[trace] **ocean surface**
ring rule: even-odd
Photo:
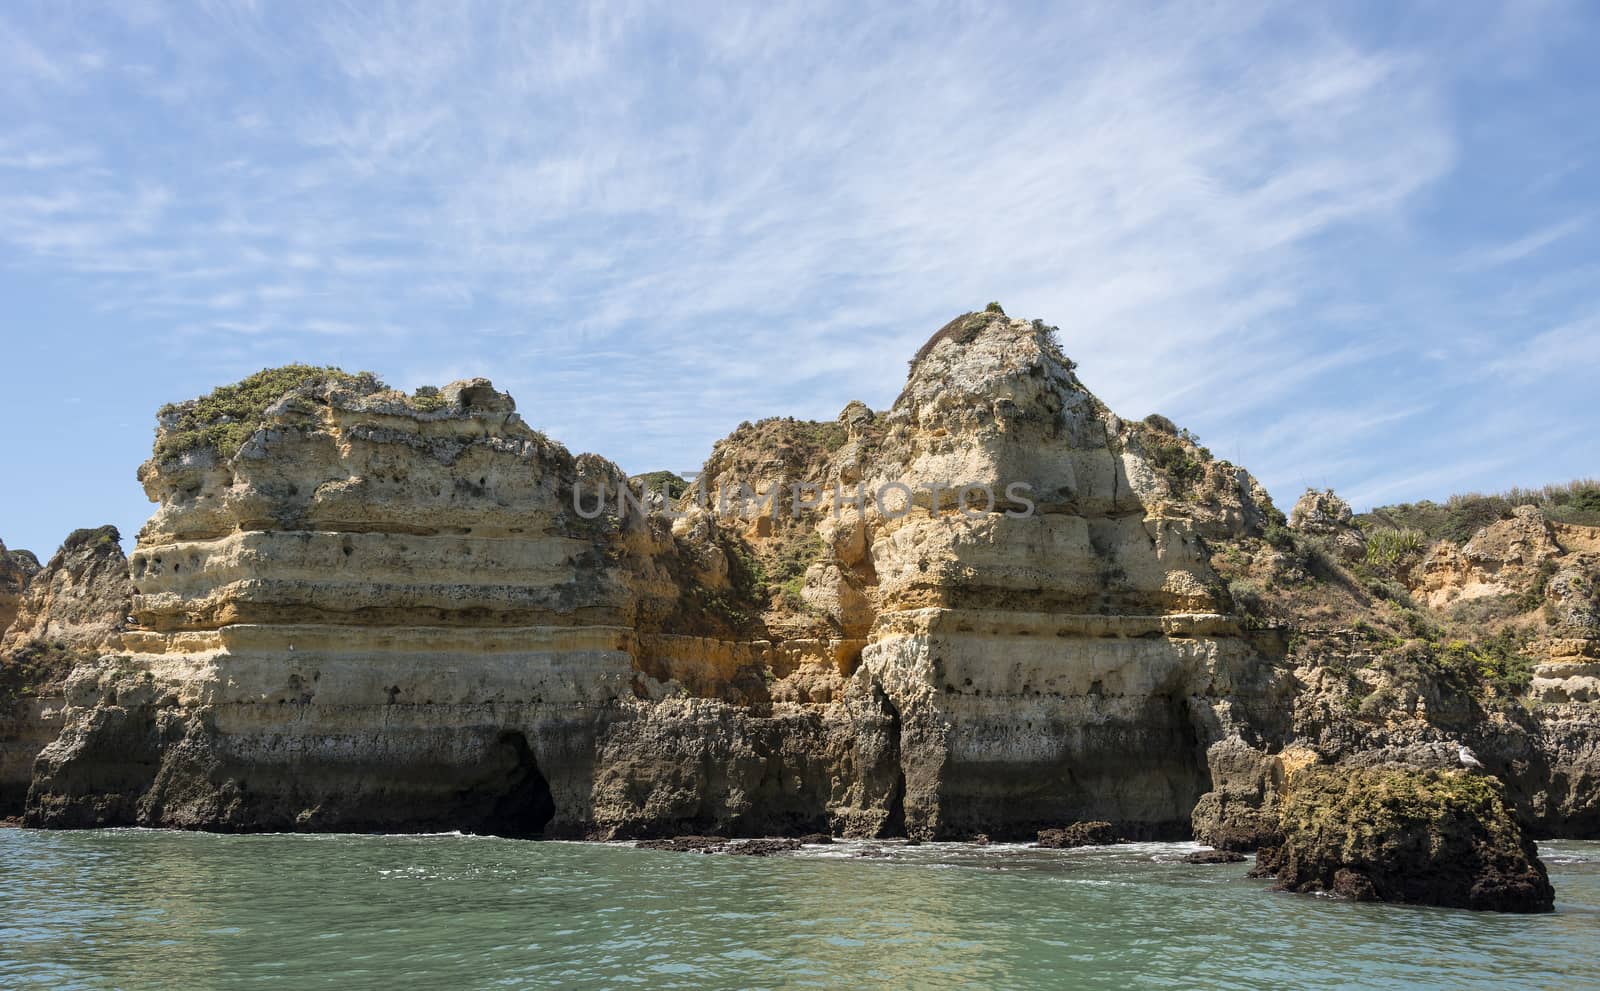
[[[1556,842],[1540,846],[1558,895],[1556,914],[1526,917],[1351,903],[1274,893],[1245,876],[1249,863],[1206,867],[1177,863],[1190,844],[1147,844],[1050,852],[1013,845],[842,843],[766,858],[649,852],[618,845],[516,841],[466,836],[216,835],[136,830],[49,833],[0,828],[0,989],[263,989],[645,988],[662,989],[891,987],[896,988],[1600,988],[1600,843]]]

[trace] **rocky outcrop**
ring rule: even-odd
[[[1136,836],[1182,835],[1195,801],[1210,786],[1202,753],[1221,725],[1214,705],[1225,696],[1264,698],[1272,677],[1227,611],[1204,551],[1204,540],[1241,535],[1263,526],[1270,503],[1245,472],[1210,460],[1188,437],[1120,420],[1084,388],[1045,326],[984,312],[959,319],[934,336],[915,363],[904,391],[828,482],[874,495],[822,529],[832,554],[806,577],[806,599],[826,603],[859,594],[874,618],[861,666],[886,694],[900,717],[905,827],[915,837],[1024,836],[1074,819],[1103,819]]]
[[[1380,900],[1508,912],[1547,912],[1553,909],[1554,893],[1532,840],[1525,835],[1495,779],[1465,772],[1416,771],[1403,765],[1356,769],[1321,766],[1296,773],[1281,815],[1282,846],[1261,852],[1256,874],[1275,876],[1280,889],[1305,893],[1326,892],[1356,900]]]
[[[121,536],[115,526],[75,530],[43,569],[35,569],[13,620],[0,643],[0,651],[15,652],[30,643],[48,643],[59,649],[92,655],[115,643],[127,620],[132,591],[127,562],[120,545]]]
[[[1446,659],[1502,673],[1500,690],[1520,693],[1521,700],[1511,705],[1470,706],[1455,715],[1453,732],[1472,741],[1508,785],[1511,798],[1539,835],[1600,836],[1600,670],[1600,623],[1596,589],[1600,589],[1600,527],[1550,521],[1538,507],[1527,505],[1510,508],[1504,517],[1477,530],[1461,546],[1444,539],[1427,548],[1410,577],[1410,596],[1442,625],[1441,648],[1434,651]],[[1435,675],[1435,695],[1445,684]],[[1490,651],[1472,644],[1489,640]]]
[[[0,815],[21,813],[37,753],[60,733],[64,682],[75,665],[92,662],[116,644],[127,619],[132,593],[127,564],[115,526],[74,531],[43,569],[33,567],[13,621],[0,644]],[[25,566],[37,563],[25,552],[11,552]]]
[[[1447,541],[1440,541],[1432,547],[1422,564],[1417,593],[1428,605],[1438,608],[1460,601],[1509,595],[1525,590],[1539,580],[1538,572],[1542,564],[1564,555],[1554,530],[1537,508],[1526,506],[1515,509],[1512,518],[1497,522],[1480,531],[1460,548]]]
[[[1041,848],[1052,849],[1066,849],[1079,847],[1115,844],[1121,840],[1114,826],[1107,822],[1076,822],[1064,828],[1042,830],[1038,833],[1036,845]]]
[[[823,834],[814,834],[808,837],[792,838],[760,838],[736,840],[713,836],[683,836],[638,841],[635,846],[640,849],[668,852],[712,854],[712,853],[762,857],[794,852],[803,848],[807,842],[831,842],[831,838]]]
[[[1295,504],[1289,516],[1289,525],[1296,530],[1329,539],[1345,560],[1358,560],[1366,554],[1366,540],[1364,534],[1353,523],[1354,514],[1350,506],[1331,490],[1308,489]]]
[[[837,667],[849,659],[837,643],[716,639],[727,625],[685,605],[680,576],[714,548],[674,537],[667,522],[618,499],[626,478],[611,463],[574,455],[523,424],[510,398],[480,379],[452,384],[419,400],[387,391],[371,378],[310,377],[267,405],[235,451],[174,443],[171,430],[206,439],[209,427],[183,406],[169,413],[141,478],[157,506],[132,558],[134,620],[119,651],[78,669],[67,683],[68,726],[40,760],[27,820],[40,825],[141,824],[223,829],[462,828],[526,835],[669,835],[694,831],[779,833],[833,828],[873,832],[889,821],[895,788],[893,715],[868,685],[850,693]]]
[[[1309,766],[1447,768],[1466,741],[1505,784],[1505,802],[1538,833],[1599,834],[1600,708],[1589,693],[1595,575],[1589,529],[1517,516],[1455,550],[1407,549],[1404,569],[1385,565],[1404,541],[1373,538],[1331,492],[1307,492],[1287,519],[1253,478],[1162,416],[1124,421],[1087,390],[1046,325],[1009,318],[997,308],[952,320],[923,346],[890,409],[850,403],[835,421],[757,420],[720,441],[692,483],[663,472],[631,479],[596,455],[575,455],[522,422],[510,397],[479,378],[405,396],[372,377],[292,365],[162,410],[154,452],[139,474],[156,508],[131,558],[133,621],[110,648],[66,679],[64,729],[37,761],[27,818],[35,826],[134,824],[216,829],[467,829],[523,835],[641,838],[832,835],[1023,839],[1071,822],[1102,822],[1117,837],[1194,837],[1227,852],[1280,844],[1297,777]],[[1488,616],[1454,611],[1479,600],[1498,602],[1489,639],[1455,635]]]
[[[38,561],[31,552],[25,550],[9,551],[4,543],[0,541],[0,637],[15,619],[22,600],[23,593],[30,579],[39,569]]]
[[[157,507],[132,558],[135,621],[118,652],[79,669],[68,683],[69,725],[40,761],[29,821],[46,825],[128,822],[217,828],[454,827],[565,835],[642,836],[706,832],[1029,836],[1057,823],[1098,817],[1133,835],[1181,835],[1209,782],[1204,751],[1244,699],[1265,701],[1274,678],[1229,615],[1202,541],[1260,530],[1271,505],[1246,472],[1211,460],[1186,434],[1120,421],[1080,385],[1046,326],[988,313],[961,318],[930,341],[894,407],[879,415],[855,403],[833,424],[763,420],[718,445],[697,484],[717,499],[669,521],[617,496],[627,480],[602,458],[574,456],[521,423],[509,398],[478,379],[408,398],[371,378],[297,368],[267,373],[164,413],[155,456],[139,473]],[[843,504],[795,507],[786,488],[797,481],[830,486]],[[735,482],[768,501],[767,513],[727,509],[722,494]],[[605,486],[613,505],[584,503]]]

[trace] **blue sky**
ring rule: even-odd
[[[1334,486],[1360,506],[1598,474],[1596,367],[1600,367],[1599,14],[1594,4],[997,4],[857,5],[223,3],[92,5],[24,2],[0,6],[0,407],[0,539],[47,555],[71,528],[114,521],[130,537],[150,511],[134,475],[152,440],[156,406],[295,360],[372,370],[404,388],[482,373],[513,393],[529,423],[635,471],[691,468],[739,421],[780,414],[831,419],[851,398],[888,406],[917,345],[954,314],[1000,299],[1010,313],[1055,323],[1085,382],[1126,417],[1162,411],[1259,476],[1285,507],[1305,485]]]

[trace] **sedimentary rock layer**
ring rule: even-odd
[[[4,543],[0,541],[0,637],[15,619],[22,600],[23,593],[30,579],[39,569],[39,564],[30,551],[9,551]]]
[[[406,397],[363,375],[284,369],[163,412],[154,455],[139,475],[157,508],[130,559],[133,625],[66,681],[64,729],[37,761],[27,815],[33,825],[147,824],[222,829],[464,828],[522,835],[617,837],[774,833],[1021,838],[1077,821],[1106,821],[1124,837],[1191,835],[1241,849],[1277,838],[1293,774],[1312,764],[1442,766],[1469,740],[1506,784],[1507,801],[1539,832],[1598,832],[1594,781],[1600,726],[1591,686],[1593,571],[1586,528],[1544,532],[1523,516],[1458,550],[1440,548],[1399,578],[1356,573],[1372,552],[1332,493],[1310,493],[1288,521],[1246,470],[1219,460],[1163,417],[1122,421],[1085,388],[1048,327],[990,311],[957,318],[923,347],[895,404],[881,413],[852,402],[834,424],[775,419],[744,425],[717,446],[689,492],[646,495],[601,457],[574,456],[521,421],[510,398],[479,378]],[[1563,618],[1540,643],[1539,712],[1489,691],[1422,616],[1494,585],[1525,614],[1548,599]]]
[[[42,570],[27,552],[12,552],[11,559],[25,571],[26,583],[9,628],[0,639],[0,816],[21,813],[37,754],[61,732],[64,680],[77,663],[94,663],[105,651],[121,646],[118,635],[126,623],[133,589],[115,526],[74,531]]]

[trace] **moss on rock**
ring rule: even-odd
[[[1278,889],[1307,893],[1327,892],[1357,900],[1389,901],[1511,912],[1551,912],[1554,893],[1535,846],[1516,819],[1498,779],[1462,771],[1419,770],[1397,764],[1366,768],[1314,766],[1292,775],[1280,816],[1283,846],[1262,851],[1256,873],[1276,876]]]

